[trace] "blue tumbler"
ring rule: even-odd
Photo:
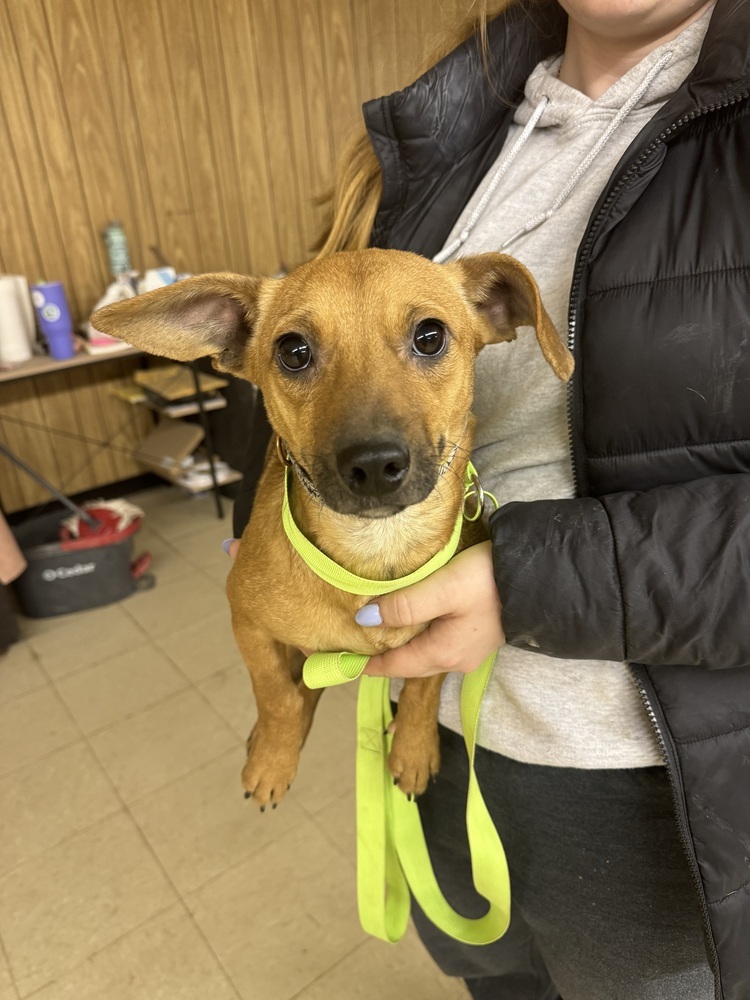
[[[73,326],[62,282],[41,282],[31,286],[32,298],[40,328],[48,346],[51,357],[57,360],[65,360],[73,357],[75,353],[73,334]]]

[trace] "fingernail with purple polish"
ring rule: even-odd
[[[358,610],[355,616],[355,621],[362,626],[371,626],[382,625],[383,623],[378,604],[368,604]]]
[[[230,547],[234,541],[234,538],[227,538],[221,542],[221,546],[227,555],[230,555]]]

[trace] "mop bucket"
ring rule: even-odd
[[[23,613],[32,618],[50,617],[98,607],[122,600],[140,588],[137,569],[133,562],[133,536],[140,525],[139,518],[122,531],[110,531],[85,537],[63,537],[68,534],[62,523],[68,515],[60,511],[35,518],[15,528],[14,532],[28,564],[27,569],[15,582],[14,587]]]
[[[51,617],[111,604],[131,595],[136,590],[149,589],[154,583],[153,575],[147,573],[151,560],[150,553],[145,553],[136,561],[132,562],[133,536],[139,529],[143,511],[124,500],[98,500],[79,506],[0,442],[0,453],[24,471],[63,504],[72,513],[55,512],[35,517],[15,528],[14,534],[28,564],[27,569],[13,584],[21,609],[29,618]]]

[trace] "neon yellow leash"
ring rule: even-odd
[[[490,904],[484,916],[470,920],[452,909],[441,892],[431,865],[416,801],[410,801],[394,784],[386,762],[393,738],[386,730],[393,718],[390,703],[390,686],[387,678],[362,677],[358,695],[356,781],[357,817],[357,883],[359,918],[365,931],[391,943],[401,939],[408,924],[411,892],[428,918],[443,932],[464,943],[478,945],[492,943],[506,932],[510,918],[510,881],[503,847],[481,794],[474,769],[477,726],[481,704],[494,660],[494,653],[462,681],[460,707],[462,726],[469,762],[469,782],[466,811],[466,821],[475,890]],[[481,514],[485,496],[494,497],[483,492],[474,466],[468,463],[463,501],[475,497],[477,507],[472,516],[459,512],[449,543],[420,569],[395,581],[371,581],[351,574],[322,553],[300,531],[291,514],[288,491],[289,468],[286,472],[282,519],[288,540],[313,572],[332,585],[355,595],[375,596],[391,592],[422,580],[449,561],[457,550],[463,519],[476,520]],[[304,663],[303,680],[310,689],[350,682],[360,677],[369,659],[368,655],[343,652],[315,653]]]

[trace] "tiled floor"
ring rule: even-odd
[[[462,984],[439,974],[412,932],[396,947],[367,938],[358,925],[355,897],[353,786],[355,691],[337,688],[325,694],[292,792],[279,810],[262,815],[243,799],[239,783],[244,741],[255,716],[250,683],[234,644],[222,585],[229,563],[219,546],[232,520],[217,521],[210,498],[192,500],[167,487],[136,497],[148,514],[136,548],[152,551],[158,587],[113,606],[57,619],[22,620],[23,640],[0,660],[0,1000],[307,1000],[461,1000],[468,996]]]

